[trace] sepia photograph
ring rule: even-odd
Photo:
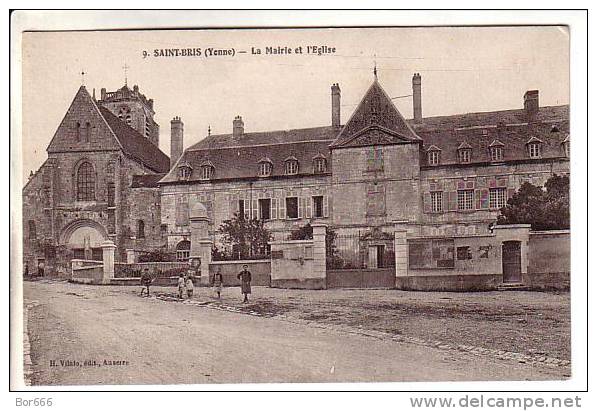
[[[567,381],[573,376],[571,320],[571,254],[570,185],[575,176],[571,162],[570,77],[570,28],[565,25],[489,25],[350,27],[291,27],[273,28],[206,28],[99,30],[32,30],[23,32],[20,47],[21,121],[12,140],[21,152],[17,167],[22,184],[11,193],[21,199],[22,207],[12,213],[19,221],[17,254],[12,254],[11,281],[22,287],[22,296],[10,294],[22,311],[22,371],[16,384],[28,387],[290,383],[353,383]]]

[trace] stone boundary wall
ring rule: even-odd
[[[236,277],[242,270],[244,264],[248,265],[248,269],[252,275],[252,280],[251,284],[255,286],[270,286],[271,278],[271,260],[237,260],[233,261],[212,261],[209,266],[209,285],[212,284],[214,274],[219,270],[223,278],[223,286],[240,286],[240,280]]]
[[[189,267],[188,262],[149,262],[145,263],[115,263],[114,267],[115,269],[115,278],[132,278],[130,277],[140,278],[144,269],[148,268],[153,278],[160,278],[165,277],[178,276],[182,273],[186,273]]]

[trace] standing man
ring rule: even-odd
[[[148,298],[150,295],[150,291],[149,289],[152,282],[152,279],[148,268],[145,268],[141,278],[141,283],[142,287],[140,296],[141,295],[142,297],[144,292],[146,289],[147,295]]]
[[[44,275],[44,273],[45,265],[43,260],[39,260],[38,263],[38,267],[37,274],[39,277],[43,277]]]
[[[249,270],[248,272],[248,265],[244,264],[246,265],[243,265],[243,271],[240,272],[237,276],[237,278],[241,280],[241,293],[244,294],[244,298],[243,303],[247,303],[249,301],[248,298],[248,294],[251,294],[251,274]]]

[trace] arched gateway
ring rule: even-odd
[[[60,236],[60,244],[66,246],[72,253],[72,258],[78,259],[97,260],[102,260],[102,253],[101,244],[108,238],[106,230],[101,224],[89,219],[81,219],[71,223],[64,228]]]

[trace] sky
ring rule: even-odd
[[[532,89],[540,90],[540,106],[569,104],[569,33],[566,27],[463,27],[202,30],[109,31],[71,32],[33,32],[24,34],[22,70],[23,167],[22,174],[25,182],[31,170],[37,170],[47,157],[45,150],[83,81],[90,94],[94,88],[99,99],[101,87],[113,92],[124,84],[126,75],[129,86],[138,85],[141,92],[154,100],[155,119],[160,126],[160,148],[168,155],[170,150],[170,120],[177,115],[184,121],[184,148],[204,138],[210,126],[213,134],[232,133],[232,120],[237,114],[243,117],[246,132],[325,126],[331,123],[330,85],[339,83],[341,90],[341,110],[342,124],[347,121],[373,80],[373,66],[377,66],[379,82],[390,96],[404,117],[412,119],[412,97],[400,97],[412,94],[411,75],[417,71],[422,76],[422,104],[424,117],[440,115],[522,108],[524,91]],[[201,56],[154,57],[154,50],[201,48]],[[336,49],[334,53],[307,54],[307,46],[325,46]],[[204,57],[208,48],[234,51],[234,55]],[[289,47],[293,54],[266,54],[266,47]],[[260,49],[262,54],[253,54],[252,50]],[[297,47],[301,47],[302,53],[296,54]]]

